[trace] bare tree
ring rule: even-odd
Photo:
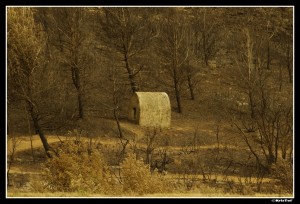
[[[44,35],[39,25],[35,23],[32,8],[9,8],[8,11],[7,37],[8,61],[8,87],[9,97],[16,97],[26,102],[28,114],[30,115],[36,131],[39,135],[48,157],[52,157],[50,151],[53,150],[49,144],[40,124],[41,115],[39,109],[39,84],[45,77],[42,72],[44,57],[43,59],[43,54],[45,47]]]
[[[266,46],[265,44],[267,56],[266,57],[266,68],[269,70],[271,66],[272,57],[271,52],[272,54],[272,40],[276,34],[277,30],[276,26],[275,28],[275,24],[274,20],[276,19],[274,16],[276,10],[272,8],[268,9],[262,9],[260,10],[264,20],[266,23],[266,25],[263,25],[262,29],[263,29],[261,33],[263,34],[263,38],[265,39]]]
[[[289,77],[289,82],[292,83],[293,81],[293,75],[292,70],[293,70],[292,68],[293,66],[291,62],[292,61],[291,50],[292,45],[291,47],[290,44],[291,43],[287,43],[286,54],[286,66],[288,71]]]
[[[220,35],[220,19],[216,17],[222,16],[222,9],[215,10],[212,8],[209,9],[205,8],[196,8],[198,9],[194,9],[194,24],[193,28],[195,31],[195,46],[196,50],[195,55],[200,56],[203,60],[206,66],[209,66],[209,60],[210,60],[216,55],[217,49],[217,45]]]
[[[85,24],[85,12],[86,12],[84,8],[55,8],[52,12],[51,25],[54,29],[56,34],[58,37],[56,41],[62,55],[60,57],[61,61],[64,66],[69,68],[72,81],[77,93],[77,97],[78,109],[79,118],[84,118],[84,87],[85,85],[83,80],[86,74],[86,71],[89,65],[89,60],[84,43],[86,43],[87,39],[87,34]]]
[[[281,11],[280,19],[281,19],[279,28],[281,29],[278,32],[281,40],[280,41],[283,48],[283,55],[282,55],[285,67],[287,68],[289,78],[289,82],[292,83],[293,81],[293,50],[294,48],[293,43],[294,45],[293,36],[293,20],[292,22],[293,14],[293,9],[291,8],[282,8]]]
[[[151,167],[152,163],[152,159],[155,148],[155,143],[157,136],[159,132],[160,131],[156,128],[152,128],[154,129],[148,129],[147,134],[146,132],[147,141],[146,154],[146,158],[145,162],[146,164],[150,164]]]
[[[263,69],[264,65],[263,63],[267,63],[266,56],[261,52],[260,48],[262,47],[255,45],[261,41],[254,41],[255,38],[250,29],[243,29],[244,38],[244,44],[242,43],[239,53],[240,57],[237,61],[239,62],[239,67],[244,70],[241,72],[242,86],[248,94],[249,102],[249,110],[250,120],[252,124],[250,128],[246,127],[246,132],[241,126],[236,123],[235,124],[249,148],[261,166],[263,164],[259,155],[265,155],[266,166],[269,167],[277,162],[279,149],[282,148],[282,158],[285,159],[285,154],[287,149],[292,150],[292,116],[291,112],[292,106],[291,102],[286,102],[285,95],[278,95],[274,90],[275,85],[267,71]],[[254,62],[256,62],[256,66],[254,66]]]
[[[192,26],[189,26],[187,29],[187,33],[186,38],[187,48],[192,51],[190,51],[187,58],[185,64],[184,62],[183,68],[186,74],[187,79],[187,83],[191,98],[191,100],[194,100],[196,96],[195,95],[195,90],[198,84],[199,80],[196,76],[197,76],[198,68],[196,68],[194,64],[191,63],[196,62],[197,62],[197,58],[195,46],[196,43],[195,42],[197,38],[195,34],[196,34]]]
[[[183,66],[187,59],[189,55],[189,47],[187,43],[187,37],[188,33],[186,32],[187,26],[187,20],[183,14],[182,11],[177,8],[173,8],[165,11],[165,17],[162,21],[161,34],[159,43],[160,49],[163,59],[163,63],[166,64],[167,70],[172,79],[173,83],[173,87],[175,91],[176,100],[177,104],[177,109],[179,113],[182,113],[181,96],[181,85],[183,81]]]
[[[120,160],[125,155],[126,151],[126,146],[128,145],[129,141],[129,140],[125,138],[120,124],[118,110],[119,112],[120,106],[120,101],[119,101],[124,93],[121,89],[123,88],[118,83],[117,78],[117,74],[116,69],[113,69],[111,74],[112,88],[112,93],[113,107],[112,107],[114,118],[117,124],[119,135],[119,139],[122,146],[122,150],[120,154]]]
[[[137,75],[144,66],[139,58],[140,58],[149,46],[152,39],[156,37],[157,34],[153,26],[151,26],[150,16],[149,9],[137,8],[101,8],[99,12],[100,12],[101,18],[99,18],[99,22],[101,26],[100,35],[100,41],[104,42],[105,49],[102,45],[101,51],[108,52],[111,54],[115,53],[115,55],[119,57],[123,64],[123,66],[126,70],[132,91],[134,92],[139,91],[139,87],[137,79]],[[110,50],[114,52],[110,52]]]
[[[261,66],[261,60],[260,58],[254,59],[255,55],[254,50],[254,43],[252,37],[251,39],[251,34],[248,28],[245,28],[241,31],[244,35],[245,43],[241,44],[243,52],[241,52],[237,50],[237,54],[238,58],[237,58],[236,62],[240,69],[240,74],[242,77],[241,87],[245,88],[246,94],[247,92],[249,102],[249,106],[251,113],[251,119],[254,119],[255,115],[255,107],[257,106],[254,93],[256,85],[258,84],[257,74],[258,72],[258,67],[254,65],[254,61],[257,61]],[[250,128],[253,129],[253,127]]]
[[[123,81],[122,74],[120,74],[120,70],[116,64],[113,60],[109,60],[107,64],[107,68],[105,73],[102,74],[106,76],[105,77],[106,83],[102,85],[103,90],[108,93],[110,99],[106,101],[102,101],[101,103],[105,110],[111,111],[113,115],[113,117],[116,123],[118,132],[118,136],[122,149],[119,155],[119,162],[121,161],[126,153],[126,148],[129,143],[129,140],[125,137],[120,121],[120,113],[123,103],[124,103],[126,94],[128,90],[126,88]]]
[[[12,135],[12,136],[8,138],[8,147],[12,147],[9,149],[8,156],[7,173],[7,185],[11,185],[9,174],[12,166],[15,160],[15,159],[17,148],[21,141],[22,140],[18,138],[14,135]]]

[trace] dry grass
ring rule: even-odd
[[[216,189],[211,189],[211,192],[191,192],[179,193],[181,192],[175,193],[170,193],[166,194],[164,193],[146,194],[142,196],[132,196],[124,194],[116,196],[112,196],[101,194],[95,194],[75,192],[48,192],[44,193],[28,192],[12,191],[8,191],[8,192],[7,196],[12,198],[23,197],[43,197],[47,198],[52,197],[61,197],[70,198],[74,197],[77,198],[94,198],[92,197],[101,198],[119,198],[121,197],[126,198],[128,197],[133,198],[137,198],[141,197],[143,198],[147,197],[152,198],[275,198],[279,197],[286,198],[290,198],[293,196],[290,194],[267,194],[257,193],[253,195],[243,195],[227,193],[224,193],[216,191]]]
[[[34,152],[40,159],[33,163],[30,148],[30,140],[28,136],[17,136],[20,140],[16,153],[16,160],[13,164],[11,170],[11,174],[22,174],[26,176],[30,179],[29,184],[8,187],[8,197],[114,197],[113,195],[95,194],[84,192],[55,192],[53,193],[45,191],[39,192],[28,186],[38,183],[38,176],[32,176],[42,173],[41,165],[46,158],[43,151],[41,142],[38,136],[34,134],[33,141]],[[202,154],[213,155],[214,150],[217,146],[215,132],[215,121],[208,122],[204,119],[184,116],[180,116],[175,113],[174,120],[172,120],[172,127],[162,132],[156,143],[158,147],[162,145],[167,149],[170,155],[175,158],[179,158],[179,154],[184,144],[188,145],[192,140],[195,129],[198,125],[198,133],[201,144],[199,148]],[[259,193],[251,191],[247,194],[247,190],[242,193],[236,193],[218,185],[206,185],[198,181],[190,191],[186,190],[185,184],[181,184],[180,187],[169,193],[151,194],[146,194],[142,197],[210,197],[208,198],[221,197],[291,197],[292,195],[284,191],[280,192],[275,191],[264,191]],[[220,128],[220,150],[231,151],[232,158],[239,160],[239,154],[243,148],[238,142],[236,136],[227,131],[231,128],[224,122]],[[119,146],[119,142],[118,138],[114,136],[111,130],[106,129],[102,135],[93,136],[93,141],[98,142],[105,154],[114,159],[113,154],[118,151]],[[134,124],[122,121],[121,125],[125,131],[125,135],[131,139],[135,137],[137,144],[137,148],[141,150],[146,148],[144,137],[147,130]],[[53,135],[47,135],[48,142],[55,146],[60,140],[74,139],[79,137],[71,131],[68,135],[59,136]],[[244,182],[245,177],[238,175],[228,175],[227,180],[238,183],[239,179]],[[220,182],[225,175],[215,172],[212,176],[212,179],[217,178]],[[176,175],[170,171],[165,177],[171,180],[176,180]],[[168,167],[175,170],[177,170],[183,166],[173,164]],[[273,182],[271,178],[264,178],[263,183]],[[89,138],[84,134],[80,136],[82,140],[87,141]],[[123,193],[120,197],[137,197],[135,196]],[[210,161],[210,157],[204,156],[202,162]],[[112,125],[110,128],[115,128],[112,121],[108,119],[108,123]],[[8,140],[8,151],[11,147],[11,143]],[[202,175],[198,174],[197,179],[201,180]],[[169,144],[164,144],[165,140],[169,140]],[[94,125],[98,122],[95,120]]]

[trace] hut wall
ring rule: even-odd
[[[129,114],[129,120],[135,121],[137,123],[141,126],[148,127],[156,127],[165,128],[170,126],[171,120],[171,108],[169,99],[168,95],[164,92],[136,92],[131,98]]]

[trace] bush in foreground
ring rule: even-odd
[[[87,143],[76,143],[73,141],[69,141],[62,144],[59,149],[59,157],[49,158],[45,165],[46,169],[46,180],[48,184],[48,188],[55,192],[59,191],[68,192],[79,192],[98,193],[110,195],[119,195],[122,193],[129,195],[137,195],[157,193],[164,193],[168,191],[168,188],[164,180],[163,176],[156,171],[152,172],[151,173],[150,166],[145,164],[142,160],[137,160],[135,154],[128,154],[124,161],[120,164],[121,173],[119,178],[109,170],[102,154],[95,148],[92,152]]]
[[[51,190],[56,191],[74,192],[75,191],[98,192],[106,192],[108,193],[113,192],[111,188],[115,186],[103,156],[99,151],[95,150],[91,151],[87,143],[77,143],[77,144],[73,141],[69,141],[63,143],[59,149],[59,157],[55,157],[48,160],[45,165],[46,167],[46,179],[48,182],[48,186]]]
[[[124,161],[122,162],[120,166],[122,170],[123,184],[123,188],[124,192],[129,193],[139,194],[140,195],[145,194],[160,193],[168,191],[168,189],[165,181],[162,175],[158,173],[157,169],[153,172],[150,171],[150,166],[146,164],[141,160],[136,159],[136,155],[131,153],[132,154],[128,154]]]

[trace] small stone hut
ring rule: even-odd
[[[154,127],[165,128],[170,127],[171,119],[171,108],[170,101],[168,95],[164,92],[135,92],[131,98],[129,106],[129,112],[128,119],[142,126],[147,127]]]

